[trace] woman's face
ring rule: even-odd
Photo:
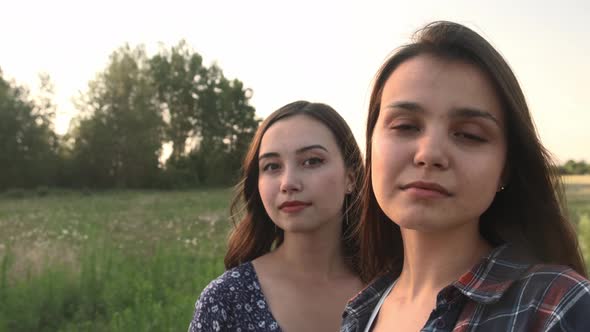
[[[351,190],[352,176],[346,169],[341,153],[334,136],[330,130],[319,121],[304,115],[295,115],[278,121],[269,127],[262,138],[259,153],[259,175],[258,186],[262,202],[267,213],[276,225],[287,232],[310,232],[323,227],[328,224],[338,228],[342,218],[342,208],[345,195]]]
[[[501,185],[506,158],[506,147],[504,118],[500,103],[488,78],[478,67],[464,62],[442,60],[428,55],[420,55],[404,62],[393,72],[384,85],[379,115],[374,128],[371,147],[372,186],[378,203],[385,214],[402,228],[424,231],[439,231],[452,229],[466,225],[475,226],[483,212],[489,207]]]

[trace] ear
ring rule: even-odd
[[[353,192],[355,188],[356,178],[356,173],[351,170],[347,170],[346,176],[345,189],[346,187],[345,192],[347,194],[349,194]]]
[[[502,173],[500,177],[500,181],[498,185],[498,192],[504,190],[507,186],[509,182],[510,178],[510,170],[508,161],[507,160],[502,171]]]

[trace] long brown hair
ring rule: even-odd
[[[280,246],[284,239],[283,231],[275,226],[265,210],[258,191],[259,163],[258,156],[262,138],[268,128],[278,121],[297,115],[304,115],[320,122],[332,132],[342,155],[346,169],[354,173],[353,191],[345,197],[345,206],[342,238],[344,253],[354,271],[358,273],[357,255],[358,251],[358,241],[352,231],[357,225],[360,217],[360,200],[358,199],[364,178],[364,169],[360,150],[349,127],[341,116],[330,106],[319,103],[312,103],[305,101],[296,101],[280,108],[267,117],[259,127],[251,143],[243,164],[241,180],[236,187],[230,211],[234,226],[229,238],[227,251],[224,262],[227,270],[247,261],[252,260],[271,251],[273,247]]]
[[[483,237],[494,246],[507,242],[517,244],[541,262],[568,265],[585,277],[586,273],[574,228],[564,215],[565,198],[561,181],[551,157],[538,138],[524,95],[514,74],[505,60],[485,39],[467,27],[452,22],[438,21],[429,24],[415,33],[413,42],[398,49],[382,65],[375,78],[370,99],[366,135],[366,166],[367,174],[362,193],[364,207],[359,225],[360,253],[362,277],[369,280],[383,273],[392,273],[397,276],[401,271],[404,253],[399,226],[389,219],[378,205],[371,183],[371,148],[373,131],[379,114],[381,98],[385,83],[397,67],[406,60],[425,54],[452,61],[459,61],[475,65],[486,73],[501,103],[506,121],[507,157],[505,171],[507,175],[506,188],[497,194],[489,208],[480,217],[479,229]]]

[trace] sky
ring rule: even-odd
[[[590,1],[434,1],[322,1],[318,0],[274,1],[201,0],[129,1],[2,0],[0,12],[0,65],[5,77],[30,87],[34,95],[38,85],[38,73],[48,73],[54,85],[58,110],[56,128],[59,133],[66,132],[69,119],[77,114],[72,100],[87,90],[88,82],[106,67],[110,53],[126,43],[145,45],[149,54],[154,54],[161,43],[169,48],[183,39],[204,58],[205,64],[218,63],[227,78],[237,78],[254,91],[251,101],[261,119],[288,102],[301,99],[330,104],[348,121],[363,150],[366,112],[372,80],[379,66],[395,48],[407,42],[415,30],[433,20],[450,20],[466,25],[482,35],[505,57],[515,73],[524,91],[542,142],[560,163],[572,158],[590,160]]]

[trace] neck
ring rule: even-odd
[[[315,232],[297,233],[285,232],[284,242],[275,250],[271,253],[278,267],[292,276],[299,276],[303,278],[312,278],[316,280],[335,278],[349,271],[344,259],[343,254],[341,240],[341,225],[336,223],[337,227],[330,227],[330,229],[322,229]]]
[[[477,223],[473,223],[462,228],[438,232],[421,232],[402,228],[402,236],[404,248],[404,261],[401,273],[395,288],[403,291],[407,299],[415,299],[427,294],[429,295],[436,294],[443,288],[455,281],[462,275],[467,272],[484,256],[492,249],[479,233]]]

